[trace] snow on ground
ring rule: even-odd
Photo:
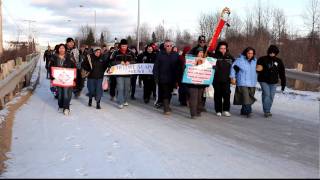
[[[110,101],[108,96],[103,98],[102,111],[87,107],[87,97],[83,96],[78,99],[73,99],[71,103],[72,112],[70,117],[66,117],[57,112],[57,104],[49,90],[49,83],[45,78],[45,73],[42,68],[40,84],[31,98],[17,113],[13,129],[12,145],[11,152],[6,153],[10,159],[6,162],[7,170],[0,177],[7,178],[256,178],[319,178],[319,118],[318,114],[319,102],[315,99],[304,98],[297,96],[277,94],[274,109],[274,116],[270,119],[263,118],[260,102],[260,91],[256,96],[259,101],[254,106],[254,117],[249,119],[238,116],[240,107],[232,105],[233,118],[217,118],[213,113],[213,100],[208,100],[207,108],[210,112],[204,113],[202,117],[196,120],[189,119],[189,110],[178,106],[176,99],[173,103],[173,115],[168,117],[162,115],[161,110],[154,109],[151,104],[146,106],[141,99],[141,89],[137,89],[138,101],[130,102],[130,106],[122,110],[117,109],[115,103]]]

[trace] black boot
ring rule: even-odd
[[[92,99],[89,99],[88,106],[91,107],[92,105]]]
[[[101,109],[100,102],[101,101],[97,101],[97,104],[96,109]]]

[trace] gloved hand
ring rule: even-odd
[[[240,70],[240,69],[236,64],[234,67],[234,69],[236,72],[237,74]]]

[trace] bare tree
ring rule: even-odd
[[[150,26],[146,23],[143,23],[140,27],[140,32],[141,42],[145,43],[149,43],[151,40],[151,30]]]
[[[199,20],[199,33],[202,35],[204,35],[209,38],[210,37],[212,36],[218,21],[220,17],[220,13],[221,12],[217,11],[213,13],[201,14]]]
[[[307,28],[310,32],[310,36],[311,44],[314,45],[315,43],[316,38],[317,38],[319,33],[317,29],[319,29],[320,23],[320,1],[318,0],[309,0],[309,1],[304,17],[305,24]]]
[[[155,36],[159,42],[164,42],[165,38],[166,35],[165,30],[163,26],[164,25],[159,24],[155,29],[154,34],[155,32]]]
[[[235,37],[241,35],[243,28],[243,23],[239,16],[235,13],[233,13],[229,21],[230,27],[227,27],[226,30],[226,40],[229,37]]]
[[[244,22],[245,26],[245,27],[244,31],[247,39],[248,41],[249,36],[253,34],[254,30],[253,15],[251,12],[247,11],[246,18]]]
[[[192,35],[191,34],[188,30],[184,30],[183,33],[182,37],[185,44],[191,44],[192,42],[191,43],[192,39]]]
[[[272,37],[275,42],[279,44],[281,40],[281,38],[285,37],[287,33],[287,22],[286,17],[283,10],[281,9],[274,9],[273,14],[273,22],[272,33]]]

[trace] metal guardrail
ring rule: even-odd
[[[4,79],[0,81],[0,111],[4,106],[5,104],[4,99],[7,95],[12,96],[18,85],[25,79],[27,82],[27,86],[29,82],[27,81],[30,81],[31,75],[36,66],[37,63],[39,58],[39,54],[35,54],[31,56],[29,56],[30,60],[28,60],[28,62],[22,65],[17,69],[11,73]],[[12,98],[11,96],[9,99]]]
[[[287,78],[292,79],[300,80],[308,83],[313,84],[320,85],[320,74],[316,74],[307,72],[299,71],[295,69],[286,69],[286,74]]]

